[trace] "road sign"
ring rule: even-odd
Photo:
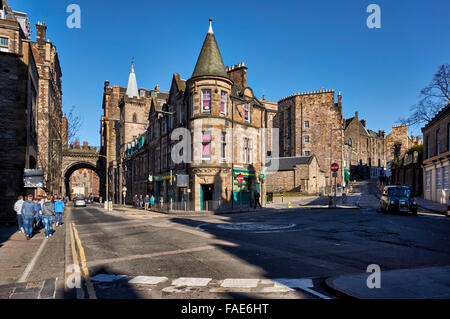
[[[339,165],[337,163],[333,163],[331,166],[331,171],[333,172],[337,172],[339,169]]]
[[[262,173],[259,175],[259,179],[262,180],[266,178],[264,177],[266,177],[264,173]]]
[[[244,180],[244,176],[241,174],[240,174],[236,177],[236,181],[241,184]]]

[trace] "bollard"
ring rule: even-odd
[[[292,206],[291,202],[288,202],[288,208],[291,209],[292,207]]]

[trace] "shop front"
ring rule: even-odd
[[[252,198],[252,192],[256,191],[260,192],[259,185],[256,180],[256,175],[255,171],[247,170],[233,170],[233,198],[234,206],[238,205],[239,206],[250,206]],[[238,175],[242,175],[244,179],[241,186],[237,180]]]

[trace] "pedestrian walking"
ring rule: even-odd
[[[23,226],[26,238],[28,241],[31,238],[33,229],[33,223],[36,210],[36,204],[33,200],[33,195],[28,195],[27,197],[27,201],[23,202],[22,208]]]
[[[160,198],[160,208],[162,209],[164,204],[164,200],[162,195]]]
[[[34,225],[33,229],[34,233],[38,233],[40,229],[41,217],[41,212],[42,208],[40,200],[40,198],[36,198],[34,201],[36,208],[34,218]]]
[[[144,201],[143,198],[142,193],[139,198],[139,207],[142,208],[143,208]]]
[[[52,197],[48,195],[47,199],[42,206],[42,210],[43,222],[45,229],[45,234],[47,239],[52,236],[53,232],[53,218],[55,214],[55,205],[52,201]]]
[[[153,194],[150,199],[150,207],[152,208],[155,204],[155,198]]]
[[[260,193],[257,191],[255,195],[255,202],[254,209],[258,208],[257,207],[258,205],[261,209],[262,207],[260,203]]]
[[[136,193],[133,198],[133,204],[135,208],[138,206],[138,196]]]
[[[15,211],[17,215],[17,219],[18,223],[19,232],[24,232],[23,226],[22,207],[24,202],[23,197],[24,196],[18,196],[18,200],[15,202],[14,207],[14,211]]]
[[[150,198],[148,194],[147,194],[145,198],[144,199],[145,210],[148,210],[149,208],[150,202]]]
[[[64,203],[61,198],[58,198],[56,202],[55,200],[54,207],[55,213],[56,227],[61,227],[62,225],[62,221],[64,209],[65,206]]]

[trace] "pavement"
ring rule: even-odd
[[[381,270],[379,278],[379,288],[375,287],[376,280],[372,277],[372,272],[334,277],[326,280],[326,284],[332,289],[349,297],[361,299],[450,299],[450,266],[442,267],[429,267],[417,269],[405,269],[385,271]]]

